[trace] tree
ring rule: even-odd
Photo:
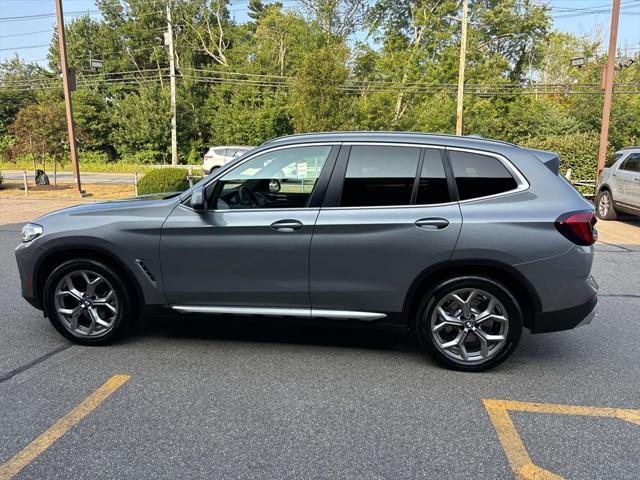
[[[327,131],[348,128],[348,122],[350,106],[349,98],[341,89],[347,79],[348,73],[345,63],[348,53],[347,47],[342,44],[332,44],[319,48],[306,56],[292,85],[290,108],[294,126],[297,132]]]
[[[21,155],[28,155],[33,158],[35,167],[35,159],[40,158],[45,165],[47,158],[52,158],[58,162],[68,149],[68,143],[65,113],[63,101],[51,101],[47,103],[31,104],[21,109],[9,129],[15,137],[15,142],[11,150],[12,156]]]

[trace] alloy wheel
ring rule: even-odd
[[[114,327],[118,312],[119,305],[117,295],[111,283],[101,275],[93,271],[87,270],[76,270],[66,275],[58,282],[55,292],[55,298],[54,302],[57,315],[62,325],[75,336],[90,337],[97,337],[105,335]]]
[[[598,212],[601,217],[607,217],[611,207],[611,204],[609,195],[605,193],[603,193],[600,197],[598,204]]]
[[[487,361],[498,354],[506,343],[509,327],[509,320],[506,309],[496,296],[481,289],[466,288],[453,291],[442,298],[437,304],[431,315],[430,324],[431,335],[437,348],[446,356],[458,363],[469,364],[479,364]]]

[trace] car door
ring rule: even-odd
[[[615,201],[634,208],[640,208],[640,153],[630,153],[620,164],[617,172],[618,174],[617,181],[620,187],[621,193],[619,197],[614,196]]]
[[[195,211],[185,204],[177,206],[163,225],[160,250],[166,295],[170,304],[186,306],[309,308],[309,251],[313,227],[317,217],[322,196],[339,148],[328,143],[274,148],[251,156],[204,187],[209,205],[205,211]],[[280,173],[292,164],[305,165],[306,178],[282,178]]]
[[[459,205],[453,199],[453,188],[446,176],[443,150],[436,148],[424,148],[419,145],[373,144],[356,143],[342,147],[326,196],[315,227],[311,247],[310,265],[312,310],[342,310],[345,317],[362,318],[379,318],[389,313],[402,312],[406,295],[413,281],[427,268],[450,257],[456,244],[462,221]]]

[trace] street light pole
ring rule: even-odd
[[[462,0],[463,13],[462,18],[462,26],[460,52],[457,99],[456,120],[456,135],[462,135],[463,129],[463,106],[464,84],[465,73],[466,53],[467,33],[468,11],[468,0]]]
[[[612,94],[614,75],[617,39],[620,10],[620,0],[613,0],[608,56],[604,71],[604,100],[602,117],[596,178],[599,176],[605,165],[608,143],[608,136],[612,99]]]
[[[67,65],[67,57],[63,15],[62,0],[55,0],[59,49],[60,59],[60,66],[62,71],[63,87],[65,102],[66,117],[71,160],[74,179],[78,192],[82,194],[81,182],[77,154],[77,149],[70,87],[69,74],[69,69]]]

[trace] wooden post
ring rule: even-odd
[[[25,195],[28,195],[28,189],[27,176],[26,171],[23,171],[23,175],[24,187]]]
[[[188,176],[189,188],[193,187],[193,174],[192,167],[189,167],[188,170]]]
[[[170,94],[171,116],[171,162],[174,167],[178,164],[177,143],[177,126],[176,91],[176,86],[175,63],[174,55],[173,32],[173,28],[171,14],[171,0],[168,0],[166,6],[167,30],[167,38],[169,53],[170,81]]]
[[[62,0],[55,0],[57,23],[58,41],[60,57],[60,67],[62,72],[66,114],[69,145],[74,178],[78,192],[82,194],[80,175],[77,154],[77,149],[70,87],[69,80],[69,69],[67,65],[67,60],[65,36],[62,4]]]
[[[460,52],[459,67],[456,116],[456,135],[462,135],[463,131],[463,106],[464,84],[465,73],[466,55],[467,32],[468,12],[468,0],[463,0],[462,3],[463,9],[461,38]]]
[[[596,178],[598,178],[605,165],[608,143],[608,136],[611,110],[616,51],[618,27],[620,11],[620,0],[613,0],[608,56],[604,72],[604,100],[601,127]]]
[[[138,182],[138,174],[136,171],[134,174],[134,196],[138,197],[138,188],[137,184]]]

